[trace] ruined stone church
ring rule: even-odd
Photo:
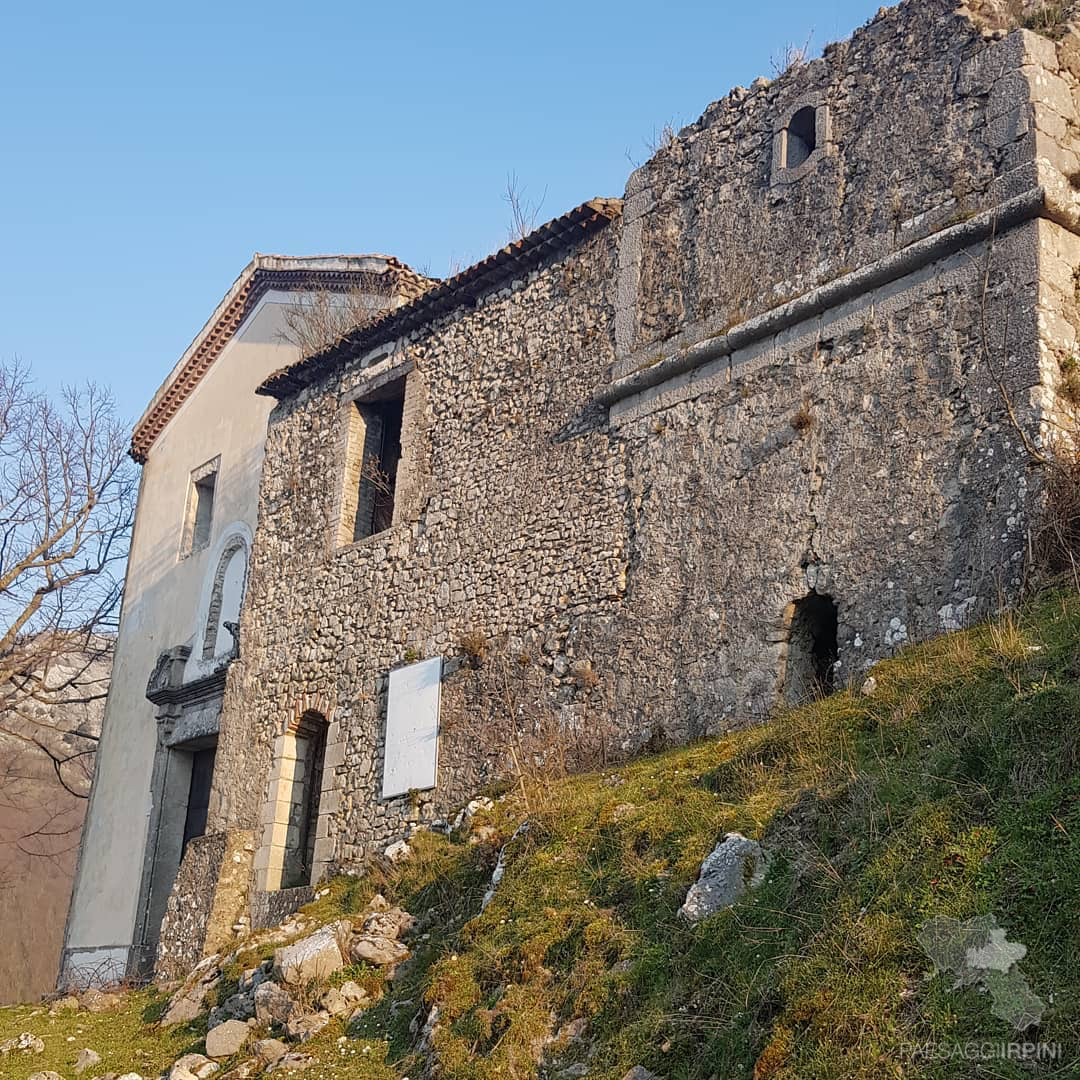
[[[144,469],[114,674],[66,939],[65,970],[70,978],[177,969],[300,903],[320,880],[451,812],[511,768],[506,751],[539,734],[592,761],[706,736],[763,718],[778,702],[849,684],[905,643],[959,627],[1023,584],[1043,490],[1030,448],[1046,448],[1062,423],[1080,319],[1079,34],[1050,37],[984,22],[951,0],[908,0],[784,75],[730,91],[631,175],[622,198],[593,198],[447,280],[428,280],[389,256],[254,257],[171,372],[135,428],[131,452]],[[287,310],[315,293],[370,297],[372,315],[331,346],[306,356],[282,331]]]

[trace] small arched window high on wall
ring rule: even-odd
[[[799,704],[831,693],[835,686],[835,668],[838,657],[838,620],[837,605],[831,596],[812,592],[790,606],[783,683],[784,698],[791,704]]]
[[[788,112],[778,117],[774,133],[770,181],[772,185],[793,183],[817,169],[818,164],[833,145],[830,109],[822,94],[813,94],[792,105]]]

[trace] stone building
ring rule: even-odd
[[[623,200],[594,199],[343,337],[335,346],[267,374],[257,391],[270,410],[238,654],[227,669],[205,836],[189,843],[164,920],[158,963],[167,971],[222,943],[239,914],[264,923],[334,868],[352,864],[419,824],[445,818],[481,785],[513,770],[513,749],[603,759],[756,721],[776,704],[851,681],[904,643],[960,626],[1023,583],[1042,491],[1030,449],[1045,445],[1066,414],[1059,391],[1080,327],[1074,270],[1080,263],[1076,93],[1080,84],[1080,38],[992,28],[950,0],[912,0],[887,10],[820,58],[719,100],[630,177]]]
[[[133,431],[132,455],[142,464],[142,476],[111,683],[66,932],[62,976],[109,979],[152,964],[163,914],[183,852],[204,832],[223,690],[233,656],[256,513],[269,404],[253,390],[272,370],[299,357],[289,314],[311,299],[377,309],[412,296],[425,282],[395,260],[380,256],[295,258],[255,255],[164,382]]]

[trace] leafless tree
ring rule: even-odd
[[[546,198],[546,190],[537,203],[528,199],[525,186],[520,182],[515,172],[507,173],[506,186],[503,197],[510,209],[510,224],[508,228],[508,240],[512,243],[522,240],[535,230],[541,209]]]
[[[789,41],[771,60],[771,65],[776,79],[791,70],[803,66],[811,59],[813,32],[812,30],[801,45]]]
[[[32,758],[49,760],[59,783],[71,794],[83,798],[88,794],[89,763],[98,738],[93,726],[84,723],[87,708],[105,696],[137,489],[136,471],[127,454],[128,432],[118,421],[110,393],[94,385],[64,388],[57,403],[33,386],[28,367],[16,360],[0,364],[0,736],[5,746],[17,745]]]
[[[339,291],[325,289],[313,290],[303,293],[296,302],[285,307],[283,314],[285,328],[281,333],[282,338],[297,346],[302,357],[314,356],[336,343],[347,333],[371,322],[387,310],[390,304],[393,285],[389,280],[385,283],[373,282],[368,286]]]

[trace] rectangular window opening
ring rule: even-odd
[[[402,456],[402,428],[405,399],[405,378],[400,378],[381,390],[377,396],[353,403],[350,408],[341,542],[354,542],[387,530],[393,525],[399,464]]]
[[[216,745],[192,752],[192,766],[181,853],[185,851],[190,841],[205,834],[216,751]]]
[[[220,458],[216,458],[192,472],[186,514],[181,556],[187,556],[206,547],[210,542],[213,518],[213,508],[217,476]]]

